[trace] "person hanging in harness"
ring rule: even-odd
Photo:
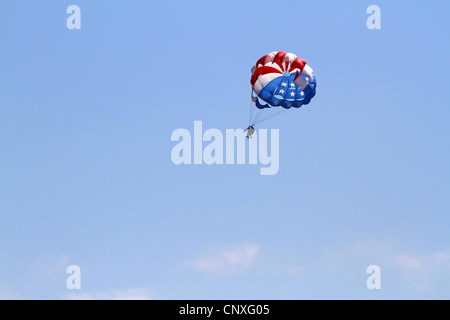
[[[249,126],[246,130],[247,131],[247,135],[246,137],[247,139],[251,139],[253,134],[255,133],[255,130],[253,126]]]

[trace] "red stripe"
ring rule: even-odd
[[[266,74],[273,73],[277,73],[281,74],[282,72],[279,70],[275,68],[266,66],[264,66],[255,70],[255,71],[252,76],[251,81],[252,86],[254,85],[257,80],[259,76]]]
[[[266,55],[262,57],[257,61],[256,66],[257,68],[259,64],[260,64],[264,66],[267,55]]]
[[[287,53],[282,51],[281,51],[277,53],[275,57],[273,62],[277,64],[278,64],[278,65],[282,70],[283,68],[283,67],[282,63],[284,58]]]
[[[302,72],[305,65],[306,65],[306,61],[300,58],[297,58],[292,65],[289,71],[290,72],[291,72],[296,69],[300,69]]]

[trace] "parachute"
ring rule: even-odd
[[[303,105],[307,105],[316,94],[316,78],[312,68],[302,59],[291,53],[281,51],[279,52],[273,52],[260,58],[256,63],[251,70],[252,100],[250,115],[249,127],[260,123],[273,117],[286,110],[293,108],[299,108]]]

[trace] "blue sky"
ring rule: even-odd
[[[184,299],[450,299],[449,173],[450,141],[448,16],[450,5],[444,1],[286,1],[283,5],[268,1],[46,1],[0,0],[0,298],[38,299],[115,298]],[[280,129],[280,170],[276,176],[261,176],[256,165],[173,165],[170,156],[173,145],[170,136],[177,127],[192,130],[195,120],[203,120],[203,127],[223,130],[247,126],[250,89],[250,68],[263,54],[282,50],[298,54],[314,68],[318,83],[317,94],[309,106],[282,114],[257,128]],[[366,288],[366,267],[379,264],[382,274],[382,290],[372,291]],[[82,291],[68,291],[65,270],[68,265],[81,266]],[[82,30],[66,29],[67,7],[73,3],[81,7]],[[373,3],[381,7],[382,30],[368,30],[366,8]]]

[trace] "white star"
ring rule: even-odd
[[[285,91],[282,89],[278,92],[281,94],[284,94]]]
[[[285,87],[288,85],[286,83],[282,83],[282,86]]]
[[[307,77],[304,78],[306,79],[304,80],[309,81],[309,78]]]
[[[295,87],[295,84],[294,83],[290,83],[291,88],[292,87]]]
[[[293,97],[295,96],[295,92],[291,92],[290,94],[292,98]]]
[[[304,92],[301,92],[301,96],[304,96]]]

